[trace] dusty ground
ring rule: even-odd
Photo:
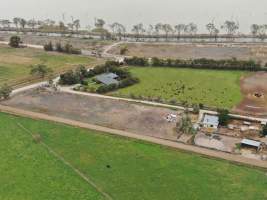
[[[204,133],[199,132],[195,137],[195,139],[194,141],[197,146],[201,146],[204,147],[218,150],[226,152],[234,152],[236,145],[237,144],[241,142],[241,139],[225,136],[219,135],[219,139],[215,137],[213,136],[215,135],[207,135]]]
[[[60,42],[63,44],[68,43],[72,44],[75,48],[79,48],[85,50],[93,50],[97,49],[102,48],[105,46],[112,44],[112,41],[99,41],[91,39],[74,38],[66,37],[45,36],[33,35],[27,35],[21,34],[18,36],[20,36],[23,42],[28,44],[43,45],[50,41],[54,43]],[[1,32],[0,33],[0,40],[5,41],[9,41],[9,39],[12,34]]]
[[[56,93],[52,92],[37,92],[37,90],[32,90],[18,94],[8,101],[2,103],[6,105],[31,111],[39,112],[50,115],[83,122],[131,132],[144,135],[173,140],[178,139],[174,129],[176,124],[167,122],[165,118],[168,114],[172,113],[175,114],[176,112],[172,110],[164,108],[146,106],[142,105],[107,99],[77,95],[60,92]]]
[[[249,76],[245,77],[241,80],[241,90],[244,96],[244,98],[240,104],[234,108],[234,111],[237,111],[243,113],[241,114],[246,114],[262,116],[267,116],[267,73],[265,72],[256,72],[258,73],[254,73]],[[261,96],[256,96],[256,95],[260,95]]]
[[[132,43],[127,44],[123,44],[111,50],[110,49],[110,53],[119,54],[120,48],[125,45],[128,49],[127,55],[132,56],[137,56],[169,58],[190,59],[199,58],[222,59],[231,58],[235,57],[235,58],[244,60],[253,59],[260,61],[267,62],[267,46],[261,45],[245,44],[239,45],[241,44],[164,44]]]

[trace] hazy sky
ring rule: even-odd
[[[102,18],[109,24],[115,21],[125,24],[128,28],[136,23],[142,22],[145,24],[155,24],[156,22],[169,23],[173,24],[194,22],[199,24],[199,29],[203,31],[205,24],[213,20],[219,25],[226,19],[240,20],[241,31],[249,31],[250,24],[255,23],[267,23],[267,0],[1,0],[0,13],[0,18],[12,18],[15,16],[30,18],[42,19],[50,17],[60,21],[64,12],[67,20],[70,20],[70,16],[81,19],[83,25],[91,24],[92,26],[95,17]]]

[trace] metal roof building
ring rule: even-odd
[[[253,140],[247,139],[243,139],[241,142],[242,145],[253,146],[251,147],[261,148],[259,147],[263,144],[261,142]]]
[[[119,81],[115,79],[119,78],[118,77],[116,74],[112,73],[104,73],[106,74],[102,74],[95,77],[98,81],[106,85],[117,84],[119,83]]]

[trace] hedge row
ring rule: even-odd
[[[234,70],[258,71],[267,71],[267,63],[263,68],[260,62],[257,62],[253,60],[243,61],[245,60],[238,60],[234,58],[232,59],[225,59],[221,60],[207,59],[205,58],[188,60],[176,59],[163,59],[157,58],[155,57],[150,59],[138,57],[135,57],[131,58],[126,58],[125,61],[126,65],[139,66],[147,67],[145,66],[164,67],[186,68],[208,69]]]

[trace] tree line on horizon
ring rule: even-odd
[[[24,31],[26,30],[34,32],[36,31],[67,33],[81,33],[85,31],[88,33],[100,34],[102,38],[113,38],[115,37],[120,40],[124,37],[128,36],[134,37],[137,41],[143,38],[164,38],[168,41],[168,38],[177,38],[178,41],[182,37],[193,37],[197,35],[198,31],[198,25],[194,23],[190,23],[186,24],[180,23],[176,25],[172,25],[167,23],[158,23],[154,25],[150,24],[151,25],[146,26],[142,23],[134,24],[131,29],[127,31],[126,26],[118,22],[115,22],[111,24],[107,25],[104,19],[95,19],[94,27],[88,26],[83,30],[79,19],[72,18],[71,22],[65,23],[62,21],[57,22],[53,20],[49,19],[43,20],[37,20],[33,19],[27,20],[23,18],[16,17],[11,20],[7,19],[0,19],[0,28],[9,30],[13,29],[17,31]],[[219,34],[225,35],[229,38],[233,38],[238,35],[238,31],[240,27],[238,22],[231,20],[226,20],[220,27],[213,22],[207,23],[205,28],[206,28],[209,37],[217,40]],[[253,37],[262,39],[262,40],[266,39],[267,24],[252,24],[250,28],[250,33]]]

